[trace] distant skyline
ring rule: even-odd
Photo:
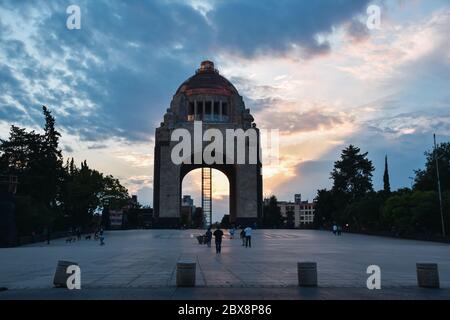
[[[81,9],[81,30],[67,30],[66,25],[68,2],[63,0],[35,1],[0,0],[0,138],[6,138],[11,124],[39,130],[43,122],[40,106],[47,105],[53,113],[63,137],[61,143],[65,157],[74,157],[78,163],[86,159],[90,166],[119,178],[143,204],[152,204],[154,130],[159,124],[178,86],[195,72],[201,60],[212,59],[221,73],[235,85],[260,128],[279,129],[281,136],[279,167],[264,167],[264,195],[276,194],[280,200],[293,200],[294,193],[301,193],[304,199],[313,200],[318,189],[331,187],[329,174],[342,149],[352,143],[366,152],[376,168],[373,179],[375,190],[383,188],[384,156],[388,155],[391,189],[409,187],[415,169],[422,168],[425,162],[424,151],[431,149],[435,132],[439,142],[450,141],[450,3],[444,0],[342,1],[208,1],[204,0],[128,1],[74,1]],[[214,206],[220,214],[228,211],[226,179],[218,175],[216,179]],[[382,8],[380,30],[368,30],[366,9],[372,3]],[[198,195],[200,179],[189,176],[182,194]]]

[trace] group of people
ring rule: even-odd
[[[209,227],[205,235],[205,241],[208,247],[212,247],[211,246],[212,237],[214,236],[215,240],[216,254],[220,254],[221,253],[222,241],[224,234],[224,233],[220,228],[218,225],[216,229],[213,233]],[[251,247],[252,228],[248,226],[241,231],[240,236],[242,240],[242,246],[249,247]],[[234,239],[235,229],[233,226],[229,231],[230,235],[230,239]]]
[[[342,227],[339,225],[334,224],[332,228],[332,231],[334,235],[341,236],[342,232]]]

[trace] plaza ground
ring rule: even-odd
[[[348,298],[450,298],[450,245],[448,244],[349,234],[338,237],[324,231],[300,230],[254,230],[252,248],[243,248],[239,239],[230,240],[227,236],[224,241],[221,255],[216,255],[214,249],[198,244],[195,236],[201,234],[201,230],[132,230],[106,232],[105,246],[100,246],[96,240],[83,240],[66,244],[65,239],[53,240],[50,245],[40,243],[21,247],[0,249],[0,287],[7,287],[8,291],[0,292],[0,299],[17,298],[142,298],[155,299],[220,298],[274,299],[303,298],[307,299]],[[53,289],[53,277],[58,260],[76,261],[81,269],[82,291],[70,292],[66,289]],[[442,290],[437,290],[417,288],[416,262],[438,262]],[[191,259],[197,262],[197,288],[175,288],[176,274],[176,262],[181,259]],[[297,261],[317,261],[319,289],[297,288]],[[366,289],[366,268],[370,265],[380,265],[382,290],[376,292]]]

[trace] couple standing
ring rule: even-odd
[[[252,228],[249,226],[247,227],[241,231],[240,235],[242,240],[242,246],[249,247],[251,247],[251,244]]]

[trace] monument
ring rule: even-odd
[[[160,126],[156,129],[154,157],[154,208],[155,226],[162,228],[174,228],[180,226],[181,201],[182,196],[181,191],[183,178],[191,171],[197,169],[202,169],[202,205],[204,214],[211,209],[211,182],[210,173],[212,168],[224,173],[228,177],[230,191],[229,198],[230,222],[237,226],[242,226],[259,224],[262,218],[262,181],[261,162],[259,156],[256,163],[232,163],[239,151],[236,144],[233,152],[225,151],[220,155],[214,154],[224,160],[208,164],[202,159],[200,163],[190,160],[197,159],[200,152],[203,156],[203,150],[209,143],[201,141],[200,151],[194,147],[192,154],[187,156],[186,161],[180,164],[174,163],[171,158],[172,150],[178,141],[172,141],[172,133],[177,129],[187,129],[194,137],[194,127],[201,122],[202,133],[212,128],[218,130],[225,136],[228,129],[239,130],[253,129],[256,133],[258,148],[260,139],[259,132],[249,109],[246,109],[243,99],[230,81],[220,75],[213,62],[209,61],[203,61],[200,67],[193,76],[180,85],[175,94]],[[245,146],[250,149],[249,143],[246,139]],[[249,150],[244,150],[245,154],[249,155]]]

